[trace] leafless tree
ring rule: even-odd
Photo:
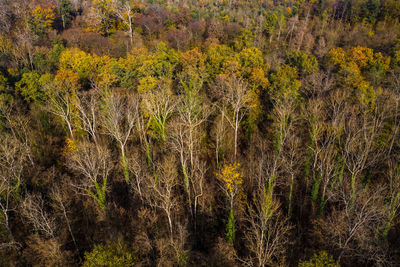
[[[271,197],[264,189],[260,188],[254,195],[252,204],[249,205],[249,213],[246,219],[248,225],[245,233],[246,245],[251,253],[251,256],[243,261],[248,266],[269,266],[282,263],[287,246],[289,242],[289,238],[291,227],[285,217],[281,213],[279,209],[279,205],[276,200]]]
[[[118,142],[122,159],[122,165],[123,165],[125,181],[130,184],[128,165],[126,153],[126,149],[127,143],[133,131],[138,118],[137,112],[139,112],[139,105],[137,97],[132,94],[122,95],[115,92],[111,92],[104,97],[103,117],[103,124],[108,134]]]
[[[41,232],[45,237],[50,238],[54,237],[56,228],[55,218],[51,217],[47,211],[45,210],[43,198],[39,195],[32,195],[28,194],[22,203],[22,213],[28,220],[32,225],[35,230]]]
[[[195,216],[196,207],[198,203],[198,198],[202,195],[204,168],[202,161],[200,158],[200,143],[204,128],[204,124],[208,117],[210,110],[203,104],[201,102],[199,95],[199,91],[194,88],[186,88],[185,95],[180,103],[177,107],[178,113],[178,117],[173,126],[171,137],[172,137],[172,146],[178,153],[183,175],[183,183],[189,204],[191,215]]]
[[[318,230],[317,231],[328,247],[332,247],[339,252],[338,261],[349,257],[358,258],[365,262],[372,260],[377,264],[387,264],[389,260],[387,256],[387,251],[379,240],[380,235],[376,235],[377,230],[381,230],[385,222],[385,210],[383,205],[383,188],[366,188],[361,192],[357,192],[358,197],[355,202],[352,202],[352,196],[343,189],[340,198],[343,209],[334,209],[330,215],[325,219],[318,219],[316,225]]]
[[[130,43],[132,47],[133,41],[134,32],[133,27],[134,18],[133,7],[132,2],[130,1],[113,0],[112,4],[113,8],[114,11],[117,16],[123,23],[126,28],[126,30],[130,39]]]
[[[79,189],[80,193],[91,196],[97,203],[102,211],[105,211],[106,207],[106,201],[107,183],[111,169],[113,168],[113,162],[109,150],[102,145],[98,146],[95,145],[86,141],[83,141],[79,143],[78,142],[76,150],[70,152],[67,159],[67,166],[81,175],[83,179],[79,179],[79,181],[71,184],[76,188]]]
[[[76,112],[74,104],[73,106],[74,101],[74,97],[68,93],[64,93],[54,88],[49,95],[49,104],[44,107],[51,113],[57,116],[62,119],[64,123],[66,123],[71,138],[74,139],[74,119],[76,116]]]
[[[2,34],[7,34],[9,33],[12,26],[12,19],[13,13],[10,4],[8,0],[7,0],[0,2],[0,32],[4,33]]]
[[[158,90],[150,91],[143,95],[142,105],[144,109],[148,114],[151,119],[155,132],[160,140],[160,141],[164,142],[167,136],[166,127],[168,121],[175,110],[176,106],[179,102],[178,98],[162,88],[158,88]]]
[[[22,184],[22,174],[27,157],[28,152],[25,146],[16,139],[8,135],[3,135],[0,144],[0,205],[1,217],[0,224],[4,226],[7,231],[9,239],[7,242],[0,244],[0,247],[13,247],[17,245],[10,227],[10,212],[14,211],[16,207],[15,203],[19,197],[21,184]]]
[[[301,163],[300,157],[301,159],[300,141],[298,137],[292,131],[288,140],[285,151],[283,152],[282,159],[282,176],[287,177],[284,182],[288,188],[288,194],[287,192],[288,202],[288,217],[292,216],[295,188],[295,180],[299,172],[299,166]]]
[[[95,89],[88,92],[82,92],[76,97],[71,100],[74,102],[70,103],[78,110],[75,114],[78,119],[80,123],[76,124],[76,127],[86,132],[94,142],[98,146],[98,138],[99,132],[98,134],[99,120],[100,120],[99,115],[99,100],[100,96]]]
[[[174,228],[173,215],[175,211],[174,209],[177,204],[177,200],[174,191],[178,183],[177,179],[176,166],[175,158],[171,157],[161,163],[157,165],[156,173],[153,178],[153,183],[148,185],[151,187],[147,190],[150,190],[151,194],[149,194],[149,202],[152,206],[160,209],[164,212],[167,217],[170,235],[170,239],[173,240],[173,234]]]
[[[360,119],[355,110],[350,108],[349,115],[344,125],[344,130],[345,138],[343,142],[343,158],[348,171],[350,172],[352,202],[355,202],[357,180],[364,169],[374,164],[384,150],[377,148],[375,147],[376,139],[380,132],[384,121],[385,114],[382,112],[374,112],[374,114],[368,114],[364,113]]]
[[[68,212],[66,203],[65,202],[66,197],[65,194],[67,193],[62,191],[59,186],[54,186],[52,189],[51,194],[51,198],[53,201],[53,206],[55,209],[60,211],[65,220],[68,230],[70,234],[75,247],[77,246],[76,240],[72,230],[70,220],[68,216]]]
[[[222,76],[218,81],[216,85],[222,95],[222,104],[219,108],[222,114],[234,131],[234,160],[237,156],[238,144],[238,136],[240,125],[245,116],[249,110],[252,102],[251,95],[248,90],[247,85],[241,80],[233,76],[228,77]]]

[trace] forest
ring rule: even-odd
[[[0,266],[234,266],[329,266],[400,266],[400,0],[56,0],[0,0]]]

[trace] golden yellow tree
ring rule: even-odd
[[[228,198],[230,205],[230,212],[227,225],[226,226],[226,235],[227,241],[233,243],[235,238],[235,234],[236,230],[235,229],[234,216],[233,211],[234,199],[239,195],[241,186],[243,182],[243,174],[239,171],[240,165],[238,162],[233,164],[225,164],[217,175],[217,176],[224,184],[223,189]]]

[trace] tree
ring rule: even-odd
[[[100,134],[98,129],[100,124],[100,103],[99,99],[101,95],[97,90],[91,90],[87,92],[80,92],[71,100],[73,101],[71,104],[74,111],[74,126],[79,129],[88,134],[88,139],[93,141],[98,146]]]
[[[176,163],[174,157],[170,157],[159,163],[157,166],[156,172],[153,177],[153,183],[149,184],[151,193],[148,200],[153,207],[161,209],[167,217],[169,232],[170,239],[172,242],[173,238],[174,228],[173,215],[177,206],[177,198],[175,195],[174,191],[177,185],[178,185],[176,169]]]
[[[164,90],[160,87],[159,90],[150,91],[143,95],[143,99],[142,102],[144,110],[147,114],[150,119],[151,128],[159,140],[159,141],[164,142],[167,137],[167,131],[166,129],[167,123],[175,109],[176,105],[178,104],[178,100],[176,96],[172,95],[168,90]]]
[[[217,85],[219,91],[222,96],[222,104],[219,108],[222,114],[234,131],[234,159],[236,160],[237,156],[238,144],[238,137],[240,125],[246,114],[252,106],[253,100],[256,96],[252,92],[247,89],[247,85],[241,80],[233,76],[228,77],[221,75],[218,80]]]
[[[132,1],[128,0],[113,0],[112,4],[113,8],[114,11],[117,17],[122,21],[127,32],[129,36],[131,46],[133,45],[133,41],[134,31],[133,27],[134,17],[134,12],[132,11],[134,7]]]
[[[3,135],[0,145],[0,221],[0,225],[4,227],[6,231],[5,240],[1,240],[0,247],[15,247],[19,244],[15,241],[10,222],[10,213],[16,210],[16,205],[20,200],[20,192],[23,181],[22,179],[23,175],[24,165],[27,161],[29,152],[23,144],[16,139],[8,135]]]
[[[72,15],[73,7],[73,6],[70,0],[59,0],[58,7],[58,12],[61,17],[63,29],[65,29],[70,23],[73,17]]]
[[[340,201],[343,206],[343,209],[336,209],[325,219],[318,219],[315,223],[317,228],[316,232],[325,244],[329,247],[338,251],[339,255],[337,260],[339,264],[343,259],[344,263],[347,257],[353,257],[353,259],[359,259],[361,264],[370,261],[378,263],[386,263],[390,262],[386,249],[379,240],[379,236],[376,231],[384,226],[385,211],[382,207],[382,188],[374,188],[373,192],[369,187],[358,193],[358,197],[356,202],[351,202],[351,197],[343,190],[340,195]]]
[[[116,24],[116,20],[114,14],[114,10],[112,4],[114,0],[95,0],[92,2],[91,15],[87,21],[88,26],[88,30],[94,31],[103,34],[107,36],[115,30]]]
[[[206,122],[210,109],[207,110],[207,104],[202,101],[204,97],[200,95],[200,89],[195,84],[191,83],[187,84],[182,81],[184,95],[181,102],[177,106],[178,117],[173,129],[172,137],[173,141],[173,146],[179,154],[179,158],[184,178],[183,183],[192,216],[195,218],[198,201],[198,199],[202,194],[203,185],[204,181],[203,177],[204,173],[203,166],[203,162],[200,158],[199,151],[201,146],[200,143],[204,128],[204,123]],[[194,208],[192,205],[194,202]]]
[[[32,225],[36,232],[38,231],[48,238],[54,237],[56,228],[55,218],[50,216],[48,212],[46,212],[44,205],[44,199],[39,195],[27,195],[22,203],[22,213],[28,220]]]
[[[360,120],[354,115],[354,110],[349,113],[348,119],[345,123],[344,128],[345,134],[344,147],[342,151],[345,165],[350,173],[351,189],[351,197],[350,204],[355,202],[357,188],[361,173],[371,164],[372,164],[376,161],[383,151],[382,148],[377,147],[374,145],[381,129],[383,121],[384,114],[377,113],[371,116],[364,113]]]
[[[274,12],[271,12],[268,14],[266,16],[265,28],[269,36],[269,42],[271,45],[274,35],[278,34],[277,35],[277,40],[279,43],[280,37],[280,36],[286,25],[286,20],[285,16],[282,11],[283,10],[278,10]]]
[[[31,4],[29,7],[30,8],[28,22],[33,32],[40,36],[41,36],[47,33],[51,27],[53,22],[55,18],[55,11],[54,13],[55,6],[53,5],[37,5],[35,6]]]
[[[341,159],[337,145],[339,141],[340,133],[341,118],[336,115],[342,116],[342,110],[338,112],[334,112],[332,116],[332,121],[327,123],[323,120],[327,115],[324,106],[330,105],[337,109],[340,104],[334,101],[325,104],[322,99],[316,98],[309,101],[308,108],[308,112],[305,112],[310,128],[310,138],[311,143],[308,149],[306,162],[307,176],[311,173],[313,183],[311,191],[311,201],[316,202],[319,194],[321,195],[318,210],[318,215],[322,212],[327,201],[335,195],[334,191],[341,185],[343,179],[344,163]],[[340,124],[335,127],[336,123]]]
[[[233,210],[234,206],[234,201],[240,193],[240,189],[243,182],[243,176],[239,169],[240,165],[241,164],[236,163],[232,164],[225,164],[221,169],[219,173],[217,173],[217,177],[223,182],[222,188],[226,195],[228,199],[229,207],[229,216],[226,231],[227,229],[226,236],[228,242],[233,243],[235,239],[235,226]]]
[[[291,228],[286,218],[280,212],[278,202],[273,197],[271,193],[265,190],[265,186],[257,189],[256,193],[253,196],[253,202],[248,206],[249,212],[246,219],[247,225],[245,235],[247,248],[250,250],[250,257],[244,260],[248,266],[268,266],[283,263],[285,250],[289,242],[289,236]]]
[[[49,83],[47,90],[47,96],[50,104],[44,107],[51,113],[61,118],[67,125],[69,133],[71,138],[74,138],[74,125],[76,121],[77,111],[76,107],[74,104],[76,101],[78,88],[80,87],[78,81],[79,78],[76,73],[68,70],[61,70],[56,76],[53,83]]]
[[[324,267],[322,266],[331,267],[336,267],[340,266],[339,263],[336,262],[331,255],[330,255],[325,251],[321,251],[317,253],[316,253],[308,260],[300,261],[299,263],[299,267]]]
[[[122,95],[114,92],[106,93],[104,98],[103,111],[103,122],[108,134],[114,138],[118,143],[121,152],[122,162],[124,173],[126,183],[130,184],[128,165],[126,153],[126,146],[129,139],[135,126],[138,117],[137,114],[139,106],[138,100],[135,95],[131,94]]]
[[[108,189],[107,184],[109,178],[109,174],[113,166],[110,153],[107,148],[101,145],[95,145],[86,141],[82,141],[76,144],[76,149],[72,151],[69,151],[68,156],[67,166],[78,174],[83,178],[72,184],[80,193],[87,195],[93,198],[102,212],[105,212],[107,207],[106,194]]]
[[[137,257],[132,253],[132,249],[128,246],[126,242],[121,239],[116,240],[108,242],[104,244],[95,245],[91,252],[85,252],[85,260],[83,264],[84,267],[95,266],[110,266],[116,267],[135,266],[137,259]]]
[[[40,103],[46,99],[46,95],[43,88],[49,81],[52,77],[49,75],[41,75],[36,72],[29,72],[23,74],[21,80],[15,84],[17,90],[19,91],[26,101],[32,101],[38,103]]]

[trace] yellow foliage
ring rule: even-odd
[[[56,75],[54,79],[54,83],[59,90],[66,93],[74,93],[80,88],[79,81],[79,76],[74,72],[72,70],[60,69]]]
[[[338,47],[339,48],[334,48],[329,51],[329,58],[332,63],[336,65],[341,65],[345,63],[346,59],[345,52],[342,48]]]
[[[380,53],[374,53],[373,49],[361,46],[357,46],[345,51],[341,48],[335,48],[330,50],[329,54],[329,58],[331,62],[335,65],[339,65],[340,69],[346,66],[346,65],[350,65],[354,68],[358,68],[360,70],[369,67],[378,66],[382,66],[385,71],[389,71],[390,57],[385,57]]]
[[[374,54],[372,49],[365,47],[358,46],[352,48],[348,51],[346,56],[347,56],[346,60],[349,62],[354,62],[361,68],[363,68],[369,65],[373,60]]]
[[[78,151],[77,145],[75,141],[72,139],[68,138],[67,137],[65,141],[66,143],[66,147],[65,145],[66,152],[74,152]]]
[[[253,69],[249,78],[249,81],[252,86],[256,89],[259,87],[262,89],[266,88],[269,84],[269,81],[267,77],[266,77],[263,69],[259,67]]]
[[[379,52],[375,54],[371,48],[357,46],[345,51],[341,48],[332,49],[329,53],[329,57],[332,63],[339,66],[339,73],[341,76],[342,85],[346,88],[354,89],[360,103],[370,110],[374,110],[376,99],[379,89],[374,88],[365,78],[363,75],[363,71],[374,71],[375,77],[378,77],[386,72],[390,70],[390,57],[385,57]]]
[[[12,44],[11,40],[4,35],[0,35],[0,53],[6,53],[11,50]]]
[[[202,53],[198,47],[180,54],[180,61],[184,70],[188,68],[193,69],[205,70],[205,66],[206,56]]]
[[[6,70],[8,71],[6,72],[8,72],[10,76],[17,76],[19,74],[18,69],[14,68],[10,68]]]
[[[82,80],[87,79],[93,79],[99,87],[108,87],[112,84],[117,81],[117,76],[111,71],[113,61],[110,57],[106,56],[101,57],[94,54],[92,55],[85,52],[77,48],[71,48],[71,49],[64,50],[60,56],[60,69],[68,69],[74,71]]]
[[[224,70],[224,74],[231,76],[235,75],[236,76],[240,76],[240,73],[239,68],[240,70],[239,62],[233,59],[224,62],[223,65],[222,69]]]
[[[147,76],[139,80],[139,84],[137,89],[139,93],[145,93],[145,92],[153,90],[157,85],[159,81],[155,78],[151,76]]]
[[[92,67],[92,62],[90,55],[81,50],[77,48],[70,48],[72,49],[67,49],[61,53],[59,61],[59,64],[60,68],[65,69],[71,69],[77,72],[80,78],[86,78],[89,73],[89,72]]]
[[[243,182],[243,174],[239,171],[240,165],[241,164],[237,163],[233,163],[235,164],[225,164],[221,170],[217,175],[217,177],[223,181],[227,190],[231,196],[234,195],[234,194],[237,189]]]
[[[37,32],[46,31],[50,29],[55,18],[55,5],[37,5],[35,6],[31,4],[30,6],[29,4],[31,21],[32,25]]]

